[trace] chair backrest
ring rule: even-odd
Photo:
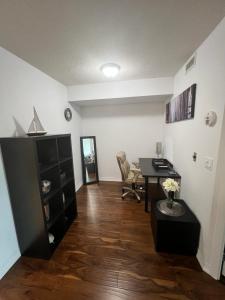
[[[124,181],[128,178],[128,174],[130,170],[130,166],[128,161],[126,159],[126,155],[124,151],[121,151],[116,154],[117,161],[121,172],[122,178],[123,182]]]

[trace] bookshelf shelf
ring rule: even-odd
[[[14,138],[4,138],[0,139],[5,170],[10,193],[11,202],[20,250],[22,255],[48,259],[61,241],[67,230],[77,215],[77,211],[72,152],[71,141],[71,136],[69,135],[61,135],[34,137]],[[50,181],[50,192],[44,193],[42,189],[43,181]],[[49,235],[53,240],[50,244]]]

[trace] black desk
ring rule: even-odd
[[[142,175],[145,179],[145,211],[148,212],[148,204],[149,200],[148,195],[149,191],[148,184],[148,179],[151,178],[157,178],[159,183],[160,178],[174,178],[181,179],[181,177],[177,172],[176,175],[171,175],[167,172],[170,170],[156,170],[152,165],[152,158],[139,158],[139,162]]]

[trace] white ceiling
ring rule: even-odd
[[[121,80],[173,76],[176,72],[215,27],[225,14],[225,0],[43,0],[0,0],[0,45],[66,85],[94,83],[106,81],[99,69],[102,64],[109,62],[118,63],[121,67],[121,72],[116,80]]]

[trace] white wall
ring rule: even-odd
[[[183,66],[175,76],[174,87],[174,94],[178,95],[192,84],[197,83],[196,109],[194,120],[186,121],[165,125],[165,131],[164,136],[169,158],[172,159],[182,177],[182,187],[181,196],[186,200],[201,222],[201,233],[200,246],[198,254],[198,258],[203,268],[208,272],[213,275],[209,266],[209,262],[212,258],[213,254],[210,250],[211,237],[209,229],[211,220],[210,221],[213,199],[214,187],[218,153],[225,100],[225,86],[224,82],[225,74],[225,18],[202,45],[197,49],[197,64],[187,75]],[[218,122],[214,128],[207,127],[204,123],[204,117],[209,110],[215,110],[218,116]],[[205,157],[212,157],[214,160],[214,167],[212,173],[204,168]],[[197,162],[192,161],[192,153],[196,151],[198,155]]]
[[[12,265],[18,258],[20,255],[20,253],[15,230],[11,208],[9,200],[9,196],[7,186],[5,174],[3,165],[1,151],[0,154],[0,195],[1,199],[0,204],[0,210],[1,214],[0,223],[0,279],[5,274]]]
[[[35,106],[41,121],[48,134],[67,133],[71,133],[73,146],[76,182],[77,188],[81,183],[80,148],[79,142],[80,130],[80,117],[78,112],[73,111],[73,121],[67,122],[64,118],[64,109],[68,106],[67,97],[67,91],[66,87],[56,81],[12,54],[0,47],[0,118],[1,122],[0,131],[0,137],[5,137],[14,135],[17,126],[20,135],[22,130],[27,131],[33,116],[32,106]],[[6,268],[4,266],[10,267],[18,257],[18,246],[15,237],[14,227],[10,209],[9,198],[7,194],[3,172],[1,164],[0,189],[0,210],[1,212],[0,225],[8,235],[8,239],[0,233],[0,255],[1,259],[0,270],[0,276],[2,276]],[[10,256],[12,259],[10,262]]]
[[[225,191],[224,177],[225,173],[225,161],[224,157],[225,151],[225,113],[224,115],[221,135],[221,139],[219,149],[218,162],[217,166],[215,184],[213,202],[210,221],[209,230],[209,235],[210,239],[208,263],[207,269],[211,272],[210,273],[214,278],[219,279],[220,277],[221,266],[223,258],[224,247],[225,243]]]
[[[129,162],[137,161],[139,157],[150,157],[155,155],[155,145],[157,141],[162,141],[163,133],[163,122],[164,118],[163,113],[163,103],[152,102],[150,103],[127,104],[84,107],[81,109],[82,119],[82,135],[92,135],[96,136],[99,173],[100,180],[121,180],[121,176],[119,170],[116,160],[116,153],[121,150],[124,150],[127,154]]]
[[[152,78],[135,80],[110,82],[93,84],[84,85],[68,86],[68,99],[73,102],[78,102],[94,100],[107,99],[130,98],[163,95],[171,95],[173,92],[173,77],[164,77],[162,78]]]
[[[79,140],[80,132],[81,128],[79,111],[72,108],[73,112],[73,121],[67,122],[64,117],[64,109],[70,105],[67,99],[67,88],[55,80],[4,49],[0,47],[0,103],[1,107],[0,114],[1,123],[0,130],[0,137],[11,136],[15,134],[16,127],[15,120],[19,125],[26,132],[28,129],[33,116],[33,106],[35,106],[41,121],[48,134],[71,133],[72,139],[75,164],[76,186],[81,183],[80,151]]]

